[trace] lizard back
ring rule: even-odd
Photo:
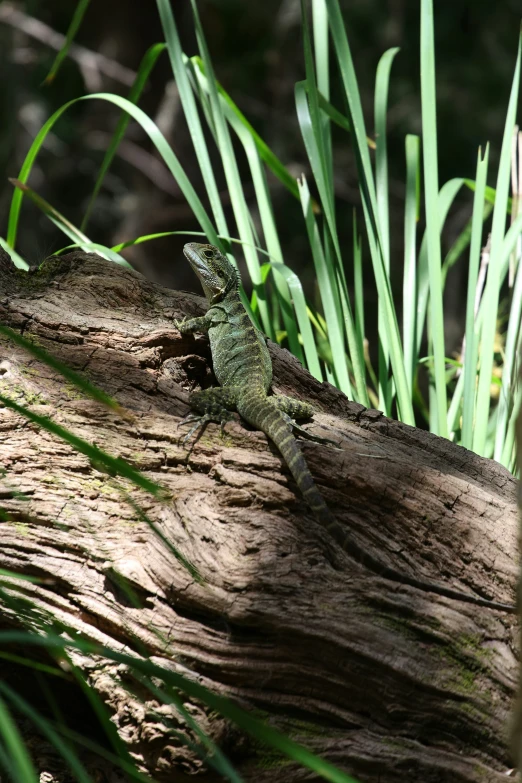
[[[252,323],[239,297],[239,293],[235,291],[235,297],[231,294],[224,300],[212,306],[208,312],[211,322],[208,331],[215,375],[221,387],[257,387],[266,394],[270,386],[272,378],[272,365],[264,335]]]

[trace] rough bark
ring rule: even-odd
[[[510,734],[512,756],[517,766],[519,779],[522,774],[522,667],[519,666],[518,694],[511,719]],[[516,432],[519,475],[522,468],[522,409],[518,412]],[[519,650],[522,639],[522,603],[521,599],[522,591],[522,563],[519,563],[519,574],[517,594],[518,600],[519,622]],[[522,500],[519,486],[518,504],[519,502],[519,532],[518,536],[519,556],[522,551]]]
[[[33,600],[57,620],[114,649],[140,651],[263,714],[274,724],[365,783],[502,781],[509,764],[505,729],[517,678],[514,617],[385,580],[345,555],[342,569],[330,566],[331,542],[303,503],[278,453],[262,434],[233,421],[221,438],[218,425],[210,425],[190,452],[180,442],[179,418],[187,412],[188,389],[212,383],[207,339],[180,337],[170,319],[202,314],[204,300],[150,283],[138,274],[78,251],[48,262],[29,276],[14,269],[5,253],[0,258],[0,322],[12,326],[96,383],[134,415],[131,421],[106,410],[7,339],[0,338],[0,390],[134,466],[170,490],[172,499],[162,504],[118,479],[166,537],[200,570],[205,583],[196,582],[124,497],[112,479],[63,442],[6,408],[0,409],[0,462],[7,472],[0,484],[0,502],[9,519],[0,523],[0,568],[49,578],[49,582],[26,587]],[[512,604],[516,577],[516,483],[501,466],[423,431],[400,424],[350,402],[336,389],[313,379],[288,352],[271,345],[276,391],[309,399],[319,411],[309,429],[339,442],[339,450],[303,441],[303,449],[312,472],[335,515],[376,558],[405,573]],[[164,780],[183,780],[198,771],[200,781],[215,781],[216,775],[152,716],[153,698],[145,706],[127,690],[126,672],[105,661],[84,656],[77,660],[108,706],[121,736],[141,766]],[[192,713],[227,752],[247,781],[287,783],[315,779],[314,775],[252,743],[201,704],[186,702]],[[75,718],[78,690],[72,681],[61,687]],[[134,606],[120,586],[123,577],[141,601]],[[5,608],[0,624],[13,627],[18,621]]]

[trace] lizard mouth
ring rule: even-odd
[[[214,254],[212,246],[196,243],[188,243],[184,245],[183,251],[193,270],[199,279],[209,303],[216,301],[216,297],[221,298],[223,294],[224,290],[222,281],[216,273],[212,264],[212,258],[208,258],[205,253],[211,252],[213,257]]]
[[[201,250],[207,246],[197,243],[188,243],[183,247],[183,252],[193,270],[199,279],[204,288],[208,286],[211,276],[208,258],[207,260]]]
[[[183,252],[185,256],[196,273],[200,273],[203,268],[204,268],[204,264],[200,256],[199,252],[201,248],[205,247],[204,245],[196,243],[188,243],[184,245]]]

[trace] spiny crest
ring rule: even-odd
[[[200,281],[210,303],[218,302],[232,290],[237,290],[240,283],[239,273],[218,248],[210,244],[188,243],[184,247],[184,253]]]

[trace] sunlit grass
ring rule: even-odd
[[[512,358],[506,368],[499,402],[491,403],[493,343],[497,327],[496,314],[506,275],[498,260],[506,233],[511,141],[516,115],[519,60],[516,65],[496,189],[481,184],[478,196],[474,179],[456,178],[439,188],[437,166],[437,132],[432,2],[424,0],[421,5],[421,39],[423,136],[406,138],[405,216],[401,235],[404,242],[403,316],[400,330],[392,290],[389,248],[395,226],[390,226],[388,204],[388,165],[386,147],[386,113],[396,48],[384,53],[375,75],[375,143],[370,140],[361,106],[355,70],[338,0],[315,0],[310,21],[302,2],[303,44],[306,79],[296,85],[297,117],[320,201],[313,200],[305,178],[295,179],[255,130],[217,80],[194,2],[193,9],[199,53],[189,58],[183,52],[169,1],[157,0],[166,40],[150,48],[144,57],[128,99],[106,93],[79,98],[107,100],[122,108],[122,115],[104,159],[80,230],[28,188],[27,181],[44,138],[74,100],[59,109],[37,135],[18,177],[8,225],[7,245],[15,247],[23,190],[78,246],[122,263],[120,251],[125,245],[146,240],[138,236],[116,249],[104,248],[84,233],[88,217],[130,118],[141,124],[172,173],[206,236],[233,260],[229,238],[235,237],[241,243],[253,289],[250,302],[244,301],[254,319],[272,339],[283,340],[316,378],[329,378],[351,398],[366,405],[376,401],[383,411],[408,423],[422,423],[427,415],[430,429],[514,467],[514,453],[506,445],[513,416],[516,381]],[[135,105],[161,52],[167,49],[212,213],[208,214],[174,153],[154,123]],[[476,293],[468,287],[466,326],[470,350],[464,352],[466,361],[457,373],[449,373],[444,336],[444,288],[449,267],[467,261],[467,247],[473,232],[469,257],[473,276],[480,248],[484,245],[488,214],[483,203],[494,204],[491,259],[480,304],[482,314],[475,324]],[[326,338],[317,328],[297,277],[285,261],[265,173],[266,166],[302,204],[304,221],[326,326]],[[329,129],[333,121],[350,135],[359,174],[365,238],[358,250],[341,246],[337,224],[339,213],[333,186],[334,153]],[[448,214],[463,184],[475,190],[473,228],[469,222],[442,265],[439,240]],[[227,180],[235,221],[234,231],[228,227],[217,191],[216,178],[204,132],[205,123],[210,130]],[[370,260],[378,298],[377,343],[368,347],[364,328],[374,333],[364,312],[364,296],[361,290],[362,272]],[[263,235],[255,234],[231,135],[237,135],[248,163]],[[332,67],[337,70],[345,91],[346,114],[330,104],[329,93]],[[508,352],[514,358],[519,342],[516,315],[512,317]],[[500,416],[494,442],[487,435],[498,403]],[[418,373],[427,374],[429,394],[423,399]],[[419,217],[426,216],[425,235],[418,237]],[[267,253],[268,262],[260,261],[260,250]],[[424,201],[420,192],[421,180],[424,184]],[[378,362],[377,372],[369,362]],[[330,53],[329,26],[333,47]]]
[[[515,470],[514,420],[522,392],[516,380],[522,310],[522,274],[519,262],[522,216],[516,214],[508,231],[511,148],[517,109],[521,54],[513,51],[514,73],[495,188],[487,186],[489,147],[478,158],[475,180],[464,177],[469,171],[439,186],[433,0],[421,1],[421,71],[422,138],[408,134],[405,140],[404,223],[393,226],[389,216],[386,123],[389,92],[393,89],[393,61],[401,54],[395,48],[383,53],[375,77],[374,119],[364,117],[350,44],[338,0],[313,0],[310,17],[304,0],[301,4],[305,79],[295,85],[296,119],[311,172],[296,179],[261,137],[218,80],[194,0],[192,4],[198,51],[189,56],[183,51],[170,0],[156,0],[166,42],[154,45],[144,56],[128,98],[106,93],[82,96],[57,109],[37,134],[14,184],[6,240],[0,240],[21,270],[29,265],[15,251],[24,196],[29,197],[74,245],[122,264],[124,248],[176,232],[132,238],[114,248],[105,248],[87,233],[91,211],[131,117],[145,131],[180,188],[205,237],[231,258],[237,242],[245,258],[254,294],[244,304],[267,335],[286,344],[316,378],[334,383],[352,400],[379,408],[409,424],[420,424]],[[80,227],[75,226],[27,184],[44,139],[67,110],[81,100],[107,100],[122,112],[102,164]],[[125,658],[156,696],[179,707],[178,689],[205,702],[261,740],[330,781],[349,783],[354,780],[222,698],[145,660]],[[150,74],[164,50],[169,58],[206,194],[198,194],[176,155],[154,122],[137,105]],[[12,714],[16,709],[34,721],[58,749],[79,781],[90,780],[68,750],[71,733],[47,723],[7,687],[0,687],[0,765],[16,782],[37,780]],[[319,308],[311,307],[280,241],[281,219],[275,213],[266,175],[268,169],[299,203],[303,214],[302,232],[308,239],[308,259],[316,274]],[[52,420],[0,394],[0,403],[64,441],[110,473],[164,500],[163,490],[124,461],[84,441]],[[449,268],[458,263],[467,266],[466,329],[459,358],[447,357],[444,336],[444,289]],[[336,198],[333,175],[337,168],[330,124],[338,125],[353,151],[357,167],[362,208],[358,215],[346,214]],[[18,336],[1,329],[3,337],[10,337],[98,402],[126,415],[113,401],[81,377]],[[441,255],[441,235],[455,198],[464,190],[470,191],[470,220],[443,261]],[[499,328],[499,308],[514,257],[515,265],[497,401],[492,395]],[[79,675],[81,684],[113,742],[115,758],[134,779],[145,780],[128,758],[97,697]],[[226,780],[241,781],[228,760],[201,734],[201,753]],[[392,287],[391,246],[396,246],[397,231],[404,248],[402,285]],[[65,649],[65,642],[41,628],[41,636],[16,637],[27,643]],[[227,224],[216,183],[225,174],[235,225]],[[330,103],[331,78],[339,80],[345,104],[340,108]],[[343,246],[338,225],[353,220],[353,245]],[[80,2],[58,66],[88,5]],[[377,313],[371,313],[366,306],[370,276],[378,299]],[[481,264],[492,208],[493,214],[487,267]],[[240,176],[241,156],[247,157],[249,175]],[[151,520],[134,504],[135,512],[159,534]],[[172,552],[190,572],[191,565],[180,552]],[[0,636],[3,652],[15,636]],[[254,210],[259,215],[260,235],[250,217]],[[1,590],[0,602],[13,602],[13,596]],[[367,334],[378,334],[376,345],[368,345]],[[100,653],[120,661],[110,650]],[[391,292],[398,289],[402,303]]]

